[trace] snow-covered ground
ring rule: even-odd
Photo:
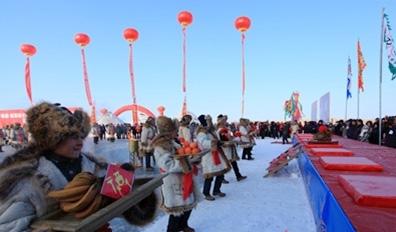
[[[263,140],[258,140],[253,152],[255,161],[242,160],[238,162],[241,173],[249,178],[237,183],[232,170],[226,174],[226,179],[231,183],[222,185],[222,191],[227,194],[225,198],[218,198],[214,201],[202,200],[192,212],[189,223],[197,232],[202,231],[208,232],[215,231],[223,231],[248,232],[252,231],[285,232],[316,231],[314,220],[298,165],[295,160],[273,177],[263,178],[269,162],[275,157],[287,149],[290,145],[272,144],[273,140],[267,138]],[[126,140],[118,140],[114,143],[100,140],[99,145],[94,145],[88,137],[84,149],[104,158],[109,162],[125,162],[129,160]],[[158,210],[155,220],[145,227],[136,227],[129,224],[122,218],[117,218],[111,221],[112,231],[153,232],[165,231],[169,216]],[[202,183],[199,183],[202,190]]]

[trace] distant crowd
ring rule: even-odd
[[[250,127],[255,137],[264,139],[266,136],[275,139],[282,139],[282,143],[288,143],[291,136],[295,133],[316,133],[320,124],[324,122],[308,121],[301,122],[293,121],[288,122],[262,121],[250,122]],[[350,119],[346,121],[342,120],[332,123],[326,124],[333,134],[347,138],[375,144],[379,144],[379,119],[377,118],[373,120],[364,121],[360,119]],[[135,139],[140,140],[144,123],[136,125],[132,125],[128,123],[115,125],[111,123],[106,125],[94,123],[92,127],[91,134],[96,145],[101,139],[113,142],[117,139]],[[11,125],[7,125],[0,129],[0,152],[2,152],[2,146],[9,145],[16,149],[26,146],[29,140],[29,134],[24,127],[23,128],[19,122]],[[396,116],[386,117],[381,120],[381,144],[390,147],[396,147]],[[229,123],[228,127],[233,134],[238,130],[238,123]],[[193,134],[200,123],[193,121],[190,125]]]

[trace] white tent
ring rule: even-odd
[[[98,124],[102,124],[106,125],[112,123],[114,125],[120,124],[124,124],[124,122],[113,114],[112,112],[108,111],[104,113],[102,113],[102,114],[97,121]]]

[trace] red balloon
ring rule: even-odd
[[[131,43],[137,40],[139,36],[139,34],[137,30],[132,28],[128,28],[124,30],[124,38],[130,43]]]
[[[30,44],[22,44],[21,46],[21,50],[24,55],[28,56],[32,56],[36,53],[36,49],[35,46],[34,46]]]
[[[241,16],[236,19],[235,24],[236,29],[240,31],[240,32],[244,32],[248,30],[250,28],[251,22],[249,18],[245,16]]]
[[[79,33],[75,35],[75,39],[74,37],[76,43],[82,47],[83,47],[89,44],[90,40],[89,36],[87,34],[81,33]]]
[[[191,13],[187,11],[183,11],[178,14],[178,20],[180,24],[184,27],[186,27],[192,23],[193,17]]]

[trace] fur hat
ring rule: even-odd
[[[207,125],[205,117],[205,115],[200,115],[198,118],[198,119],[202,126],[206,127]]]
[[[183,126],[188,126],[190,123],[192,119],[192,116],[190,115],[185,115],[181,118],[180,123],[180,125]]]
[[[244,126],[248,126],[250,122],[249,119],[244,118],[240,118],[240,125]]]
[[[176,126],[173,120],[172,119],[165,116],[159,116],[157,119],[157,126],[159,134],[168,134],[176,131]]]
[[[34,142],[40,149],[51,150],[55,148],[59,143],[72,136],[81,136],[83,139],[87,136],[91,128],[89,115],[81,110],[77,110],[72,114],[68,109],[57,104],[53,104],[48,102],[43,102],[30,108],[26,113],[27,116],[26,121],[28,125],[28,130],[32,135]]]
[[[226,122],[228,118],[227,115],[223,115],[221,114],[217,116],[217,121],[218,125],[220,123],[225,123]]]

